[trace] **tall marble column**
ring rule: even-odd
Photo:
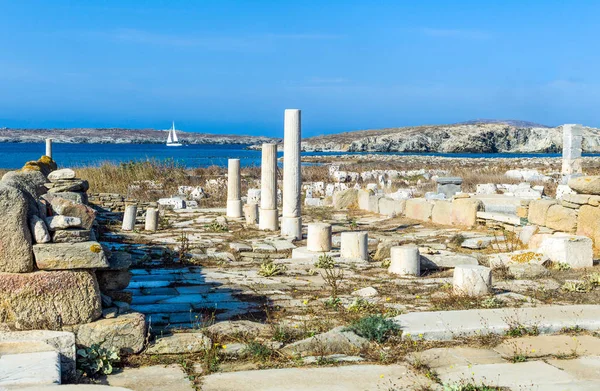
[[[241,196],[240,164],[240,159],[228,159],[228,176],[227,199],[227,217],[236,218],[240,218],[243,216]]]
[[[46,149],[45,156],[52,158],[52,140],[51,138],[47,138],[45,141],[46,145]]]
[[[262,149],[261,174],[261,205],[259,213],[259,229],[274,231],[278,229],[277,187],[277,144],[263,144]]]
[[[565,175],[578,174],[582,173],[582,136],[583,130],[581,125],[573,124],[565,124],[563,127],[563,142],[562,165],[562,174]]]
[[[281,236],[292,237],[298,240],[302,239],[301,200],[301,174],[300,157],[301,135],[301,112],[297,109],[286,109],[284,119],[284,158],[283,191],[283,211],[281,225]]]

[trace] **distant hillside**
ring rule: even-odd
[[[100,129],[90,128],[60,129],[20,129],[0,128],[0,142],[40,142],[47,138],[53,138],[56,142],[65,143],[148,143],[165,143],[168,135],[167,131],[150,129],[136,129],[104,128]],[[190,144],[258,144],[266,142],[273,142],[278,139],[260,136],[223,135],[215,134],[184,132],[178,131],[179,140]]]
[[[551,128],[550,126],[539,124],[533,122],[518,120],[505,120],[483,119],[477,119],[458,123],[455,125],[462,125],[485,124],[504,124],[517,127],[524,128],[535,128],[533,127],[542,128]]]
[[[562,152],[562,126],[551,128],[542,125],[530,126],[519,126],[506,124],[502,121],[498,123],[482,123],[475,121],[468,121],[473,123],[446,125],[428,125],[412,127],[377,129],[379,130],[364,130],[314,137],[303,140],[302,149],[307,151],[392,152],[493,153],[507,152],[511,153]],[[584,127],[583,152],[600,152],[600,129]],[[515,123],[528,123],[520,121],[511,121]]]

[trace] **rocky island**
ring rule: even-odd
[[[0,142],[33,143],[43,142],[46,138],[50,138],[59,143],[79,143],[122,144],[132,143],[139,144],[161,144],[166,142],[168,132],[164,130],[146,129],[102,128],[45,129],[24,129],[0,128]],[[180,132],[180,137],[185,143],[194,144],[258,144],[277,141],[277,139],[261,136],[228,135],[188,132]]]
[[[364,130],[314,137],[303,140],[302,151],[370,152],[431,152],[454,153],[554,153],[562,151],[562,126],[552,127],[521,121],[508,121],[487,120],[483,121],[469,121],[464,123],[447,125],[430,125],[372,130]],[[583,126],[583,152],[600,152],[600,129]]]

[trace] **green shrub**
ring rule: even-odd
[[[261,264],[260,269],[258,272],[258,274],[264,277],[268,277],[273,276],[280,275],[284,273],[286,269],[285,265],[278,265],[274,264],[272,260],[267,260]]]
[[[317,268],[328,269],[330,269],[334,268],[335,264],[333,259],[330,255],[322,254],[324,255],[319,256],[318,261],[313,265]]]
[[[112,373],[113,369],[113,364],[120,361],[120,357],[115,350],[102,347],[98,344],[94,344],[88,348],[77,349],[77,368],[89,377],[92,377],[98,374],[101,375],[107,375]]]
[[[372,341],[375,341],[381,343],[386,341],[391,336],[395,334],[400,330],[399,326],[389,319],[387,319],[380,315],[372,315],[361,318],[350,326],[349,329],[358,335]]]

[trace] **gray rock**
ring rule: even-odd
[[[35,215],[34,215],[29,218],[29,226],[35,243],[47,243],[51,241],[51,237],[47,227],[43,219]]]
[[[97,270],[96,273],[97,278],[100,289],[102,292],[118,290],[123,290],[129,285],[132,275],[129,271],[125,270]]]
[[[61,383],[61,377],[60,360],[58,352],[52,351],[46,351],[44,352],[39,352],[16,354],[9,354],[0,356],[0,388],[5,389],[5,387],[13,387],[57,385]]]
[[[366,287],[352,292],[352,296],[365,297],[373,297],[378,295],[379,293],[375,288],[371,287]]]
[[[100,292],[94,274],[86,271],[56,271],[50,272],[38,271],[31,273],[0,273],[0,304],[0,323],[6,323],[12,330],[58,329],[64,325],[72,325],[90,322],[98,318],[101,314]]]
[[[204,352],[212,344],[211,340],[201,333],[197,332],[191,332],[189,333],[178,333],[163,337],[157,339],[153,345],[149,346],[146,350],[146,354],[176,354],[197,353]]]
[[[48,174],[48,178],[51,182],[55,182],[59,180],[70,179],[74,179],[75,177],[75,173],[76,172],[71,169],[66,168],[64,169],[56,170]]]
[[[65,216],[75,217],[81,220],[80,226],[85,229],[90,229],[96,217],[96,211],[88,206],[60,197],[55,197],[50,200],[51,209],[57,214]]]
[[[58,180],[55,182],[50,183],[46,183],[45,186],[48,190],[49,193],[74,192],[86,192],[89,188],[89,184],[86,180],[76,179],[69,180]]]
[[[55,243],[75,243],[84,242],[92,240],[92,231],[88,229],[69,228],[71,229],[65,229],[57,230],[52,233],[52,241]]]
[[[52,231],[60,229],[65,229],[73,227],[80,227],[82,222],[80,218],[75,217],[65,216],[57,215],[59,216],[51,216],[46,218],[46,223],[50,230]]]
[[[0,248],[0,272],[26,273],[33,270],[33,263],[32,240],[27,220],[28,212],[28,204],[24,195],[24,192],[13,187],[0,183],[0,237],[2,241]]]
[[[179,364],[166,365],[159,365],[136,368],[125,368],[120,372],[107,377],[107,381],[110,386],[123,387],[134,390],[153,391],[194,391],[195,387],[193,387],[189,377],[183,370]],[[113,391],[111,389],[106,391]]]
[[[344,331],[345,327],[341,326],[333,329],[325,333],[319,334],[309,338],[295,342],[284,347],[281,351],[285,354],[292,356],[296,355],[303,356],[320,355],[343,354],[351,355],[360,351],[369,341],[357,335],[351,331]]]
[[[131,313],[108,319],[103,319],[93,322],[73,327],[76,334],[76,344],[88,347],[94,344],[99,344],[104,347],[114,349],[121,352],[121,354],[137,354],[143,349],[146,338],[146,328],[145,315],[138,313]]]
[[[530,263],[525,263],[523,264],[509,264],[508,269],[509,273],[516,279],[529,279],[547,275],[549,272],[545,267],[540,264]]]
[[[465,248],[474,249],[484,249],[488,247],[489,247],[489,245],[495,241],[495,237],[477,237],[475,238],[470,238],[465,240],[461,243],[461,247]]]
[[[60,243],[38,244],[34,245],[33,248],[37,267],[42,270],[65,270],[76,269],[107,268],[109,264],[102,248],[98,242],[89,241],[91,242],[69,243]]]
[[[58,192],[54,193],[48,193],[43,195],[42,198],[46,199],[48,202],[55,197],[59,197],[70,200],[77,203],[84,204],[88,204],[88,198],[86,192]]]
[[[132,264],[132,255],[124,251],[114,251],[110,253],[109,260],[109,265],[110,270],[127,270]]]
[[[266,324],[244,320],[240,320],[238,321],[227,321],[219,322],[207,327],[207,332],[210,336],[215,335],[220,337],[225,340],[239,338],[240,335],[252,339],[261,336],[268,336],[272,331],[272,327]]]
[[[34,199],[46,193],[46,189],[44,185],[48,179],[39,171],[8,171],[2,178],[0,182],[23,191],[31,195]]]

